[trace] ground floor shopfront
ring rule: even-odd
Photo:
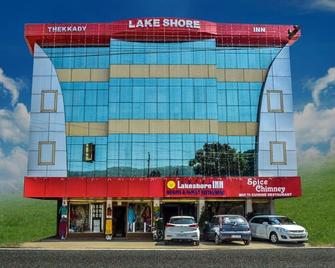
[[[202,218],[206,220],[210,220],[212,216],[220,214],[236,214],[248,217],[251,213],[260,214],[274,213],[274,199],[194,199],[140,199],[115,199],[111,198],[105,199],[69,199],[63,198],[58,209],[59,214],[57,218],[63,217],[67,219],[67,235],[78,234],[107,234],[115,238],[134,238],[151,232],[151,226],[154,226],[156,218],[162,218],[165,224],[172,216],[193,216],[198,221]],[[63,206],[68,209],[66,215],[61,215]]]
[[[165,224],[171,216],[193,216],[200,223],[210,219],[213,215],[224,214],[239,214],[248,218],[252,215],[274,213],[274,198],[301,196],[300,177],[271,177],[205,178],[192,177],[188,178],[37,178],[25,177],[24,193],[25,197],[35,198],[58,199],[58,228],[60,237],[65,238],[69,235],[102,234],[109,239],[118,237],[131,238],[150,236],[151,228],[158,218],[162,218]]]

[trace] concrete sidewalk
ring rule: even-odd
[[[19,247],[23,249],[34,249],[57,250],[129,250],[200,250],[216,250],[220,249],[229,250],[244,249],[248,250],[253,249],[262,249],[285,248],[291,247],[296,248],[304,248],[311,247],[307,244],[279,244],[275,245],[265,241],[252,241],[250,245],[246,246],[241,242],[224,243],[220,245],[216,245],[212,242],[201,242],[199,246],[195,246],[185,243],[177,243],[166,245],[162,242],[142,241],[117,240],[107,241],[70,241],[72,240],[63,241],[52,239],[36,242],[29,242],[20,244]]]

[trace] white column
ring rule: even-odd
[[[253,211],[252,204],[252,199],[246,199],[245,202],[245,214],[246,216]]]
[[[199,221],[201,214],[204,210],[205,208],[205,199],[203,198],[199,198],[198,201],[198,206],[197,217],[197,221]]]
[[[275,214],[275,201],[276,200],[272,199],[270,201],[270,210],[271,214]]]

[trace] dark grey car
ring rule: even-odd
[[[205,240],[211,241],[215,241],[216,244],[219,244],[224,241],[243,241],[245,245],[249,245],[251,240],[251,233],[250,228],[248,223],[244,217],[239,215],[217,215],[212,218],[211,222],[207,223],[204,232],[204,236]]]

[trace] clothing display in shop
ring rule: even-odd
[[[146,225],[146,227],[147,229],[145,230],[149,230],[149,227],[151,223],[151,211],[150,206],[146,206],[143,211],[141,216],[142,216],[143,221]]]
[[[136,216],[134,208],[131,204],[128,209],[128,231],[133,231],[133,224],[136,220]]]
[[[68,207],[64,205],[62,205],[59,210],[58,213],[59,215],[60,213],[60,217],[63,218],[67,218],[68,211]]]
[[[65,218],[61,218],[59,224],[59,236],[62,240],[66,239],[67,235],[67,219]]]

